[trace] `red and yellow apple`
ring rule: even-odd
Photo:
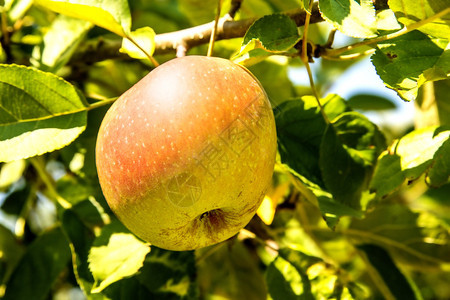
[[[99,131],[96,149],[96,161],[101,188],[110,207],[120,220],[136,235],[156,246],[171,250],[191,250],[214,244],[232,237],[250,221],[260,204],[271,181],[276,153],[276,132],[273,114],[268,98],[260,83],[248,70],[226,59],[197,56],[186,56],[166,62],[151,72],[126,92],[114,103],[105,116]]]

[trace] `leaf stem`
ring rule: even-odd
[[[323,107],[320,101],[320,97],[315,86],[312,72],[309,64],[309,60],[307,50],[308,32],[311,15],[310,13],[306,13],[304,28],[304,33],[303,35],[301,56],[300,57],[306,68],[308,75],[312,92],[317,101],[318,106],[322,115],[324,119],[327,124],[331,124],[327,116],[324,111]],[[313,6],[314,1],[311,1],[309,7],[309,11],[311,11]]]
[[[44,164],[43,158],[40,156],[36,157],[34,157],[30,158],[30,161],[33,166],[42,180],[46,186],[49,194],[51,198],[57,202],[62,208],[66,209],[70,209],[72,206],[72,204],[66,200],[61,196],[59,194],[56,189],[54,180],[53,179],[47,171]]]
[[[369,49],[363,52],[354,53],[346,55],[334,56],[329,56],[325,54],[321,55],[320,57],[324,59],[337,61],[348,60],[356,59],[361,57],[373,54],[376,50],[377,49]]]
[[[216,34],[220,17],[221,12],[222,0],[218,0],[217,3],[218,3],[217,8],[217,12],[215,18],[214,25],[211,32],[210,39],[208,47],[207,55],[209,58],[212,54],[215,41],[216,37]]]
[[[415,23],[406,26],[399,30],[399,31],[372,39],[365,40],[361,42],[335,49],[325,49],[325,55],[328,57],[334,57],[338,56],[343,53],[349,51],[358,47],[369,45],[382,42],[391,39],[398,37],[409,32],[417,29],[424,25],[429,23],[436,19],[444,16],[450,12],[450,7],[430,17]]]

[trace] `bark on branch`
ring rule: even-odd
[[[188,50],[196,46],[209,43],[209,41],[214,22],[210,22],[205,24],[169,33],[157,34],[155,38],[155,55],[173,52],[174,53],[181,48]],[[128,57],[118,51],[121,46],[121,40],[110,41],[104,40],[96,40],[87,42],[81,46],[79,50],[72,56],[70,64],[76,64],[77,62],[92,63],[111,58]],[[216,36],[216,40],[230,39],[244,36],[249,27],[253,24],[256,18],[239,20],[235,21],[228,15],[220,19],[217,30]],[[298,26],[303,26],[305,22],[306,13],[303,9],[296,10],[285,12]],[[310,23],[314,23],[324,21],[320,14],[317,3],[316,2],[312,11]]]

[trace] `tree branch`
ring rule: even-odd
[[[155,40],[155,51],[154,55],[170,53],[175,53],[182,48],[188,50],[194,47],[205,44],[209,42],[214,22],[215,21],[205,24],[173,32],[165,33],[156,35]],[[127,55],[119,52],[121,45],[121,40],[110,40],[98,39],[89,41],[81,45],[78,51],[72,57],[69,64],[75,64],[80,62],[87,63],[93,63],[107,59],[113,58],[128,57]],[[248,29],[257,19],[253,18],[234,21],[229,14],[219,20],[216,35],[216,41],[221,40],[243,37]],[[304,10],[298,9],[292,11],[284,12],[299,26],[305,25],[306,13]],[[315,3],[311,12],[310,23],[316,23],[324,21],[320,14],[317,3]]]

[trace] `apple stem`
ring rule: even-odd
[[[209,45],[207,53],[207,55],[209,58],[212,54],[213,49],[216,36],[217,29],[220,16],[221,12],[222,0],[218,0],[217,12],[216,13],[214,25],[211,32]]]

